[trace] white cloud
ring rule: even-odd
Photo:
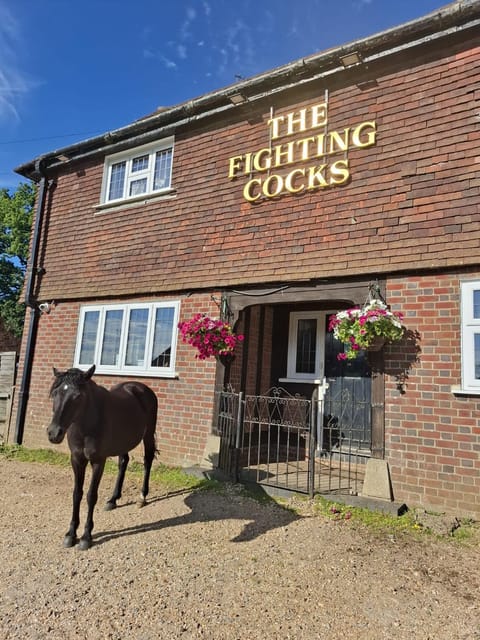
[[[355,0],[353,3],[354,8],[357,10],[361,10],[371,4],[373,0]]]
[[[178,44],[180,45],[177,45],[177,53],[179,58],[182,59],[186,59],[187,57],[187,51],[186,47],[182,44]]]
[[[159,59],[164,65],[167,69],[177,69],[177,63],[169,58],[163,55],[158,55]]]
[[[167,57],[161,53],[144,47],[143,52],[143,57],[146,59],[151,59],[160,61],[165,68],[170,69],[177,69],[177,63],[173,60]]]
[[[186,18],[182,24],[180,28],[180,38],[183,43],[191,38],[190,26],[196,17],[196,10],[189,6],[186,10]]]
[[[18,65],[16,51],[22,50],[20,28],[14,16],[4,3],[0,1],[0,120],[4,121],[19,120],[19,107],[21,100],[35,85],[26,75]]]

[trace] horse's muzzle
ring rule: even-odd
[[[47,433],[49,441],[54,444],[60,444],[63,440],[65,436],[65,432],[60,426],[51,424],[47,429]]]

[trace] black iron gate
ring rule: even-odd
[[[220,393],[217,426],[221,441],[218,467],[235,481],[251,482],[277,489],[303,493],[339,493],[356,494],[361,491],[366,460],[370,457],[370,402],[366,400],[366,389],[360,389],[361,381],[345,379],[340,385],[331,379],[332,386],[325,398],[321,387],[317,388],[310,399],[289,394],[286,390],[278,387],[270,389],[264,395],[246,395],[226,390]]]

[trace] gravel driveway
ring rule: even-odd
[[[134,505],[141,481],[128,475],[122,504],[115,512],[96,511],[93,547],[88,551],[62,548],[62,540],[70,518],[71,470],[1,459],[0,639],[164,640],[203,638],[210,640],[263,639],[385,639],[480,640],[480,549],[431,539],[419,541],[382,536],[354,527],[351,521],[335,521],[318,517],[299,517],[273,504],[261,505],[232,491],[226,495],[204,492],[161,496],[154,484],[148,506],[140,510]],[[114,478],[105,475],[100,488],[99,504],[108,498]]]

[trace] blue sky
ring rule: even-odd
[[[311,0],[301,3],[296,0],[127,0],[0,0],[0,187],[14,189],[21,179],[12,169],[41,154],[125,125],[163,106],[171,106],[234,83],[237,77],[247,78],[317,52],[361,38],[424,15],[447,4],[441,0]]]

